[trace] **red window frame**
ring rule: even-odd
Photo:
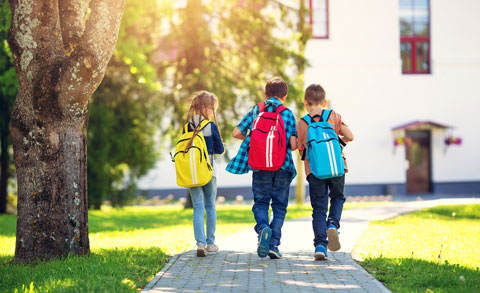
[[[312,34],[312,38],[315,39],[328,39],[329,37],[329,0],[325,0],[326,2],[326,17],[325,21],[326,29],[326,34],[324,35],[314,35],[313,32],[313,21],[314,17],[313,12],[313,0],[309,0],[309,22]]]
[[[431,52],[430,42],[430,38],[425,36],[415,36],[409,37],[405,36],[401,36],[400,40],[402,44],[403,43],[409,43],[411,47],[411,70],[403,70],[402,66],[402,74],[431,74],[430,50]],[[417,57],[417,43],[427,43],[428,47],[427,56],[428,54],[428,70],[417,70],[417,65],[419,61]]]
[[[406,36],[400,35],[400,40],[401,44],[410,44],[411,50],[411,70],[403,70],[403,58],[402,61],[402,74],[431,74],[431,43],[430,39],[431,25],[431,1],[427,0],[428,2],[428,36]],[[420,61],[417,57],[417,43],[426,43],[428,47],[427,54],[428,61],[427,59],[428,68],[425,70],[418,70],[417,66]],[[401,49],[400,51],[401,55],[402,53]]]

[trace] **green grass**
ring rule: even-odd
[[[100,211],[89,211],[89,223],[91,254],[87,256],[70,256],[65,259],[39,263],[35,266],[16,264],[12,261],[14,254],[16,215],[0,215],[0,292],[30,292],[31,285],[35,292],[59,291],[64,292],[108,291],[115,292],[136,291],[144,287],[166,263],[172,255],[195,248],[192,223],[193,211],[177,206],[137,207],[126,207],[122,209],[105,208]],[[254,220],[250,206],[244,205],[217,206],[217,239],[221,238],[239,231],[253,228]],[[287,219],[309,216],[312,210],[308,205],[298,207],[292,205],[288,208]]]
[[[62,291],[66,292],[105,291],[136,291],[144,287],[168,261],[170,256],[193,249],[195,245],[192,222],[193,210],[185,210],[179,205],[143,207],[127,207],[120,209],[104,208],[100,211],[89,211],[89,232],[91,254],[87,256],[71,256],[65,259],[39,263],[35,266],[15,264],[13,260],[15,245],[15,237],[16,215],[0,215],[0,292],[29,292],[32,287],[32,292]],[[239,231],[253,228],[254,220],[250,205],[218,205],[217,210],[217,239],[221,238]],[[287,219],[311,216],[311,209],[309,205],[298,206],[291,204],[288,208]],[[355,202],[345,204],[345,209],[365,207],[381,204],[389,204],[384,202]]]
[[[480,292],[480,205],[471,205],[440,206],[415,212],[389,220],[371,222],[368,229],[359,241],[355,249],[355,253],[361,261],[361,265],[394,292]]]

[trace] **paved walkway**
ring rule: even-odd
[[[280,250],[285,257],[280,260],[271,260],[267,257],[262,259],[256,255],[256,235],[252,229],[237,233],[224,239],[219,239],[218,244],[221,250],[218,254],[210,254],[204,258],[195,257],[195,251],[190,251],[174,256],[170,261],[147,286],[143,291],[162,292],[322,292],[334,290],[341,292],[390,292],[384,286],[370,275],[352,259],[351,254],[355,244],[371,220],[387,219],[411,211],[443,204],[480,203],[480,199],[456,199],[404,202],[393,205],[348,210],[344,211],[341,222],[340,237],[342,248],[337,252],[328,252],[328,261],[313,261],[313,235],[310,218],[299,219],[285,222],[282,232],[283,236]]]

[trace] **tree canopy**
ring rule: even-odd
[[[156,151],[169,147],[180,133],[192,93],[198,90],[205,90],[215,93],[219,98],[218,123],[223,134],[231,133],[235,122],[253,104],[263,99],[263,91],[266,80],[273,76],[282,76],[289,84],[289,103],[294,102],[303,87],[297,80],[297,68],[306,64],[299,42],[306,35],[297,31],[296,23],[298,10],[276,1],[259,0],[179,1],[147,1],[128,1],[123,18],[116,50],[108,68],[104,82],[93,96],[89,132],[89,193],[90,203],[98,207],[104,199],[112,200],[112,204],[121,204],[131,192],[137,179],[149,169],[158,158]],[[224,135],[225,139],[229,140],[230,135]],[[156,134],[160,135],[157,139],[152,139]]]

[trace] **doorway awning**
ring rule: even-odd
[[[451,126],[431,121],[414,121],[408,123],[397,126],[392,128],[392,131],[407,130],[422,130],[441,129],[445,129],[454,128]]]

